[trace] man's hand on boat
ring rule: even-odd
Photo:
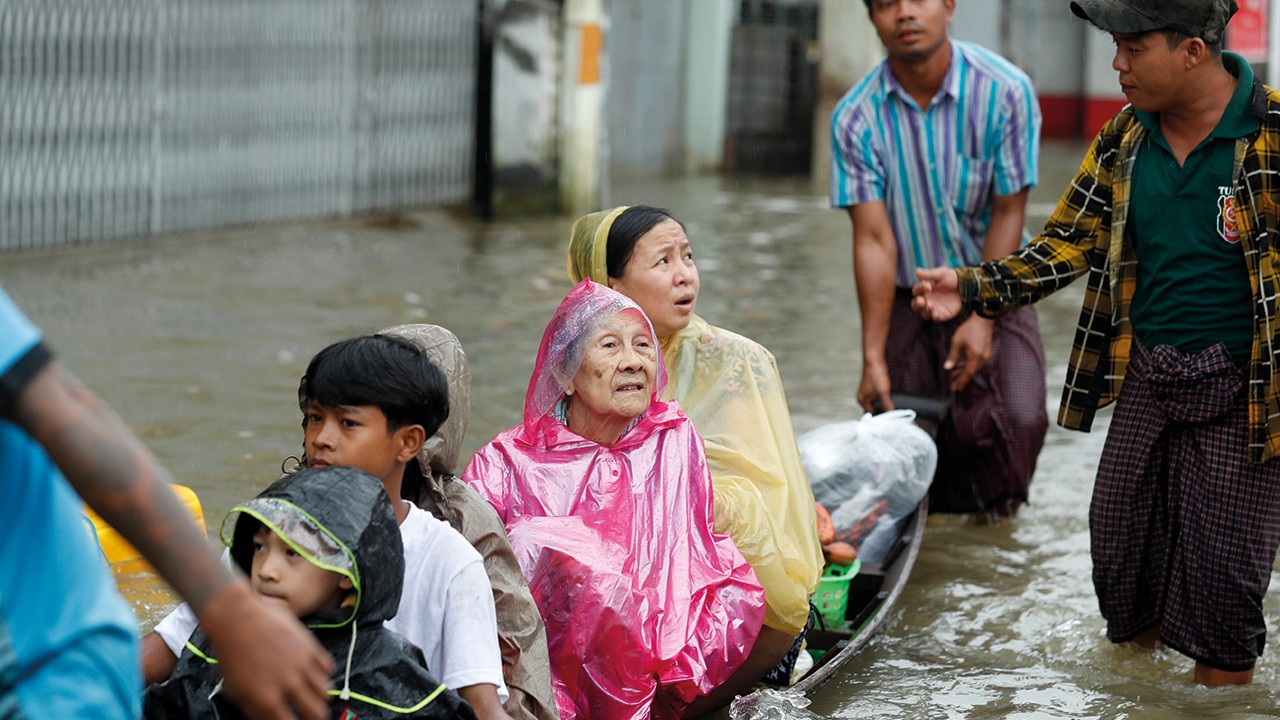
[[[881,354],[880,358],[864,357],[864,365],[859,387],[856,398],[860,405],[868,412],[877,413],[894,409],[894,404],[890,398],[891,384],[887,367]]]
[[[958,292],[958,276],[955,269],[944,267],[925,269],[916,269],[916,275],[919,281],[912,289],[912,308],[924,318],[934,322],[942,322],[950,320],[958,316],[962,308],[961,298]]]

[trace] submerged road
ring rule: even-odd
[[[541,332],[552,310],[570,286],[563,269],[570,217],[478,223],[463,215],[432,211],[408,214],[409,224],[380,229],[355,221],[301,224],[143,241],[122,246],[0,257],[0,282],[39,325],[69,368],[110,401],[179,479],[200,494],[212,537],[230,505],[254,494],[277,475],[285,457],[301,450],[295,385],[312,353],[333,340],[403,322],[433,322],[452,328],[467,350],[476,387],[465,455],[517,421]],[[1280,576],[1274,575],[1266,609],[1271,641],[1250,687],[1207,690],[1191,684],[1191,662],[1173,652],[1141,653],[1106,642],[1091,586],[1086,512],[1108,412],[1091,435],[1051,428],[1032,488],[1032,504],[1013,521],[986,527],[942,517],[931,518],[919,564],[888,628],[809,709],[822,716],[850,718],[1280,718]],[[703,278],[698,312],[711,321],[765,343],[778,358],[798,432],[861,414],[853,399],[860,369],[848,217],[826,207],[825,188],[797,179],[738,179],[714,176],[617,185],[617,201],[664,205],[686,222]],[[1047,356],[1050,418],[1054,418],[1083,282],[1038,306]],[[1039,226],[1071,176],[1083,146],[1045,144],[1041,187],[1033,191],[1030,226]],[[127,592],[148,628],[172,601],[145,578],[128,580]]]

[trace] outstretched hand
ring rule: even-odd
[[[912,289],[912,308],[925,319],[936,322],[943,322],[955,318],[963,308],[958,290],[958,275],[953,268],[939,267],[927,269],[916,269],[916,275],[919,281]]]
[[[226,694],[251,718],[270,720],[322,720],[329,717],[329,677],[334,660],[295,617],[281,609],[267,606],[253,596],[246,583],[237,581],[210,604],[210,611],[200,618],[202,627],[211,640],[219,659],[218,668],[222,675]]]

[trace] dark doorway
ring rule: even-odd
[[[818,0],[742,0],[731,43],[731,62],[726,125],[726,170],[731,173],[766,174],[806,174],[810,172],[814,113],[816,103],[818,54],[817,50]]]

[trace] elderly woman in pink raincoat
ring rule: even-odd
[[[714,532],[712,487],[702,440],[676,402],[658,400],[667,380],[652,326],[634,302],[606,287],[585,279],[566,296],[544,333],[520,425],[503,432],[476,453],[462,478],[489,500],[503,520],[524,575],[546,623],[556,701],[563,719],[678,718],[689,702],[727,680],[751,650],[764,618],[763,590],[750,567],[729,537]]]

